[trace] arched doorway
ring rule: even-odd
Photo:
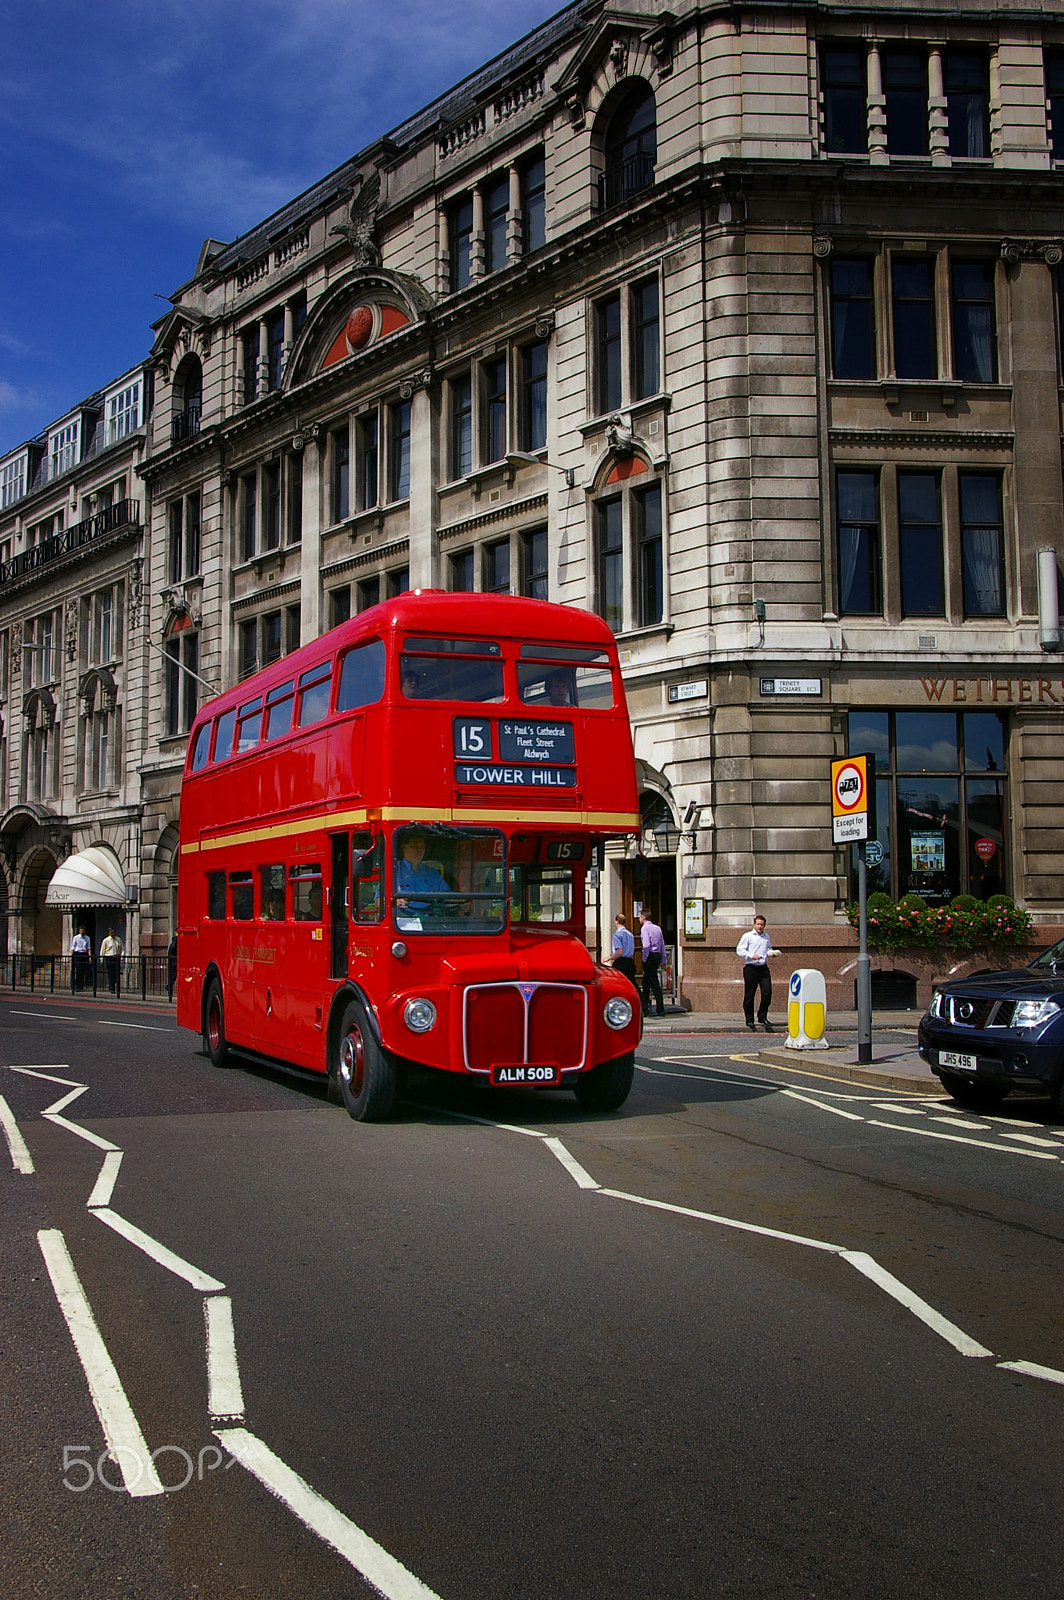
[[[679,829],[667,800],[657,790],[643,789],[640,794],[641,830],[638,855],[620,863],[621,907],[636,935],[638,960],[639,943],[638,914],[642,908],[662,929],[667,954],[661,982],[667,999],[678,996],[677,851],[680,837]]]
[[[57,866],[57,860],[51,852],[41,849],[33,854],[25,870],[21,895],[22,949],[39,957],[63,954],[63,914],[60,909],[46,906],[45,899],[49,884]]]

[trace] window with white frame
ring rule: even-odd
[[[107,444],[114,444],[138,428],[141,421],[141,381],[139,378],[108,398],[106,405]]]
[[[194,721],[199,701],[199,636],[188,620],[183,618],[184,626],[178,626],[164,644],[164,698],[166,735],[171,737],[187,733]]]
[[[172,502],[168,506],[168,581],[173,585],[199,573],[201,553],[201,498],[198,489]]]
[[[52,478],[74,466],[78,459],[80,435],[80,417],[49,434],[48,441],[49,467],[49,477]]]
[[[122,651],[122,626],[124,583],[121,581],[98,590],[82,600],[83,636],[82,660],[89,667],[105,666],[119,658]]]
[[[301,623],[300,605],[296,604],[285,607],[275,608],[239,622],[237,641],[238,659],[237,667],[239,679],[243,679],[299,648]]]
[[[667,602],[665,575],[667,570],[664,552],[663,489],[659,479],[640,482],[641,473],[616,488],[608,482],[604,492],[593,504],[594,532],[594,607],[615,632],[660,625],[665,619]]]
[[[23,634],[24,670],[24,682],[27,688],[53,683],[59,678],[60,662],[61,613],[56,610],[49,610],[26,621]]]
[[[80,787],[85,791],[98,792],[115,786],[119,780],[120,728],[121,714],[117,706],[114,685],[109,674],[90,673],[80,690],[79,765]]]
[[[0,509],[6,509],[24,496],[26,489],[27,455],[24,453],[3,463],[0,467]]]
[[[55,798],[58,789],[59,755],[59,730],[56,723],[54,705],[40,697],[35,697],[27,709],[23,749],[23,800],[30,802],[44,802]]]

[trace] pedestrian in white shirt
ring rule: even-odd
[[[780,953],[773,949],[771,940],[765,932],[766,918],[759,914],[754,917],[752,929],[743,934],[736,948],[736,954],[744,960],[744,993],[743,1004],[746,1026],[749,1031],[756,1031],[754,1016],[755,994],[760,991],[757,1019],[765,1032],[774,1032],[773,1026],[767,1018],[772,994],[771,978],[768,965],[769,956]]]

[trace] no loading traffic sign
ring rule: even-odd
[[[868,836],[868,758],[862,755],[845,757],[833,762],[831,770],[832,784],[833,842],[838,843],[865,840]]]

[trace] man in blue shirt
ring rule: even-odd
[[[618,913],[615,917],[615,930],[612,937],[611,952],[611,963],[615,969],[623,973],[634,985],[636,977],[636,970],[634,958],[635,942],[634,936],[626,924],[626,919],[624,913]]]
[[[423,912],[429,908],[430,901],[406,898],[411,892],[446,893],[451,892],[449,886],[437,868],[424,865],[426,842],[424,834],[413,832],[403,838],[400,855],[396,862],[395,873],[395,886],[397,894],[397,904],[412,912]]]

